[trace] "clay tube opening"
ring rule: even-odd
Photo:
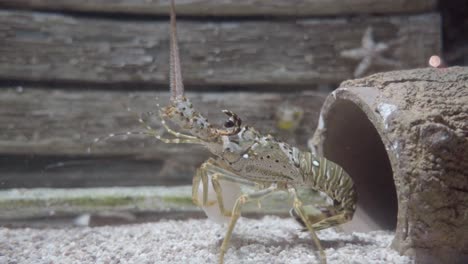
[[[339,164],[350,174],[354,181],[358,192],[358,205],[375,223],[379,228],[389,230],[395,230],[396,226],[398,205],[391,164],[383,143],[376,129],[366,115],[357,105],[350,101],[338,99],[329,111],[325,121],[326,133],[325,141],[323,143],[323,149],[325,157]]]

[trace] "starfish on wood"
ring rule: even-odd
[[[369,70],[370,67],[374,65],[381,65],[395,67],[402,65],[397,61],[383,57],[383,53],[389,49],[391,45],[392,45],[398,42],[387,43],[381,42],[376,43],[373,38],[372,29],[370,26],[366,30],[362,39],[362,46],[358,48],[343,51],[339,54],[343,57],[356,60],[361,60],[354,72],[354,77],[360,77]]]

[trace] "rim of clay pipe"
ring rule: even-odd
[[[358,193],[358,210],[355,217],[358,226],[366,225],[362,230],[372,230],[377,229],[396,230],[398,207],[397,195],[393,176],[396,163],[396,157],[391,148],[391,144],[385,134],[386,128],[385,121],[392,112],[392,104],[378,102],[379,93],[378,89],[365,87],[356,87],[354,88],[339,88],[329,95],[325,101],[321,111],[318,127],[312,141],[312,146],[317,153],[341,165],[352,177]],[[379,106],[383,108],[378,110]]]

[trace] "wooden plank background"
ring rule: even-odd
[[[199,146],[167,145],[142,137],[118,138],[97,144],[89,154],[86,150],[94,138],[112,133],[140,129],[136,115],[125,110],[128,105],[136,112],[155,111],[155,96],[164,105],[168,99],[168,1],[124,0],[119,1],[23,0],[0,0],[0,188],[25,187],[74,187],[168,185],[188,184],[196,168],[210,155]],[[435,12],[436,0],[288,0],[270,1],[250,0],[238,1],[190,0],[177,3],[178,31],[185,83],[195,106],[215,124],[221,124],[224,119],[221,109],[230,109],[239,114],[245,123],[304,149],[317,124],[319,111],[327,92],[317,92],[316,87],[331,87],[352,76],[359,62],[339,57],[341,51],[360,47],[365,30],[372,26],[376,42],[400,42],[384,56],[401,62],[399,69],[425,66],[430,55],[441,53],[441,19]],[[286,101],[305,110],[304,120],[296,132],[278,131],[274,112]],[[373,67],[369,73],[393,68]],[[154,121],[155,130],[161,127]]]
[[[276,21],[185,21],[179,18],[178,31],[185,83],[201,85],[260,85],[269,86],[289,84],[297,85],[318,84],[335,84],[351,77],[359,62],[340,57],[340,51],[361,47],[362,35],[369,26],[373,28],[376,41],[381,42],[401,41],[399,45],[389,51],[387,56],[402,63],[400,68],[411,68],[425,66],[429,57],[440,52],[440,18],[436,13],[423,15],[312,19]],[[102,19],[19,11],[0,11],[0,79],[38,80],[108,83],[147,82],[166,86],[168,82],[168,21],[137,21]],[[391,70],[395,68],[375,67],[371,71]]]
[[[209,153],[201,147],[192,145],[170,145],[159,142],[154,139],[137,136],[128,138],[120,137],[100,143],[93,147],[91,153],[86,152],[94,138],[117,132],[141,130],[136,114],[156,110],[156,96],[162,105],[168,102],[169,92],[138,91],[128,92],[90,89],[86,87],[54,89],[34,86],[23,87],[0,87],[0,155],[4,162],[0,164],[0,186],[39,186],[43,187],[92,186],[104,186],[110,184],[123,186],[153,184],[188,184],[196,168],[209,157]],[[197,109],[201,112],[215,125],[221,125],[225,119],[222,109],[228,109],[240,113],[244,123],[252,126],[265,133],[271,133],[290,143],[299,145],[304,149],[317,124],[319,111],[325,97],[325,93],[310,91],[297,91],[296,93],[206,92],[192,93],[188,94]],[[299,128],[294,132],[279,131],[276,127],[275,113],[280,105],[286,102],[301,107],[304,111],[304,118]],[[151,123],[158,131],[161,127],[156,119]],[[47,170],[48,165],[66,164]],[[128,112],[125,107],[131,107],[133,112]],[[15,153],[14,157],[7,156]]]
[[[87,154],[87,148],[94,138],[112,133],[141,130],[136,114],[157,110],[155,97],[163,105],[169,102],[169,92],[140,91],[128,92],[89,91],[85,86],[75,90],[69,89],[46,89],[39,87],[22,87],[22,91],[18,92],[17,88],[3,88],[0,97],[0,153],[26,154],[30,153],[51,155],[56,154],[81,155]],[[232,92],[228,93],[212,92],[188,93],[195,107],[215,125],[222,125],[227,117],[220,111],[227,108],[239,114],[244,123],[266,133],[277,134],[275,113],[279,105],[285,102],[289,102],[304,109],[304,120],[292,140],[296,140],[304,145],[316,126],[319,111],[325,94],[311,91],[299,92],[285,94],[270,92],[257,93],[243,92]],[[91,154],[100,156],[116,154],[126,156],[130,155],[144,157],[163,157],[179,149],[187,149],[189,145],[170,145],[155,142],[152,138],[144,140],[134,139],[124,140],[110,140],[95,147]],[[162,127],[156,118],[152,124],[157,131]],[[135,113],[126,111],[127,106],[132,108]]]
[[[283,15],[295,16],[361,14],[419,13],[432,11],[436,8],[437,0],[277,0],[273,1],[251,0],[225,0],[221,1],[213,0],[188,0],[183,1],[176,1],[177,11],[177,15],[204,16],[242,16],[265,15]],[[80,1],[70,0],[0,0],[0,6],[8,7],[47,10],[61,10],[89,12],[104,12],[167,15],[168,13],[169,0],[157,0],[153,1],[143,0],[122,0],[118,1],[98,0],[84,0]]]

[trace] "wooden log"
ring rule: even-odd
[[[239,1],[231,0],[226,1],[206,0],[193,0],[189,1],[176,1],[177,15],[202,16],[252,16],[256,15],[293,16],[332,15],[365,14],[372,13],[386,14],[391,13],[414,13],[425,12],[435,10],[437,4],[436,0],[316,0],[281,0],[272,1],[250,0]],[[126,0],[122,1],[113,1],[99,0],[95,1],[87,0],[83,1],[63,0],[5,0],[1,2],[0,6],[44,10],[74,11],[89,12],[145,14],[168,15],[168,9],[169,1]]]
[[[360,61],[342,57],[341,52],[360,47],[364,33],[371,26],[375,42],[396,43],[383,55],[399,64],[389,67],[372,67],[367,73],[398,68],[411,68],[424,66],[431,55],[440,53],[440,17],[436,13],[412,16],[310,19],[275,21],[234,21],[201,22],[179,20],[178,31],[184,77],[187,84],[210,85],[216,84],[231,85],[264,85],[272,87],[284,84],[306,85],[323,83],[332,85],[352,76]],[[121,21],[17,11],[0,11],[0,79],[15,79],[39,81],[83,81],[100,83],[141,82],[168,85],[168,21]]]
[[[118,91],[90,91],[85,87],[80,87],[80,90],[71,89],[45,89],[40,87],[0,88],[0,153],[9,154],[76,155],[87,155],[87,149],[95,137],[105,136],[111,133],[139,130],[144,130],[137,120],[138,114],[157,110],[157,102],[164,106],[169,103],[169,93],[145,91],[132,92]],[[297,141],[305,147],[308,138],[313,132],[316,126],[321,105],[325,97],[324,93],[308,91],[284,94],[271,92],[258,93],[242,92],[223,93],[219,92],[187,93],[197,110],[205,115],[213,125],[222,125],[226,118],[220,111],[227,108],[239,114],[244,123],[254,127],[266,134],[277,134],[275,112],[282,103],[286,102],[304,109],[304,120],[294,134],[281,134],[290,137],[289,141]],[[93,147],[91,155],[100,156],[118,155],[123,156],[158,157],[181,151],[188,152],[193,149],[186,145],[170,145],[161,143],[152,138],[135,136],[127,138],[121,137],[98,144]],[[162,129],[156,114],[148,120],[155,130]],[[133,110],[127,111],[127,106]]]
[[[188,184],[196,168],[209,157],[209,152],[199,146],[180,144],[164,144],[152,138],[137,136],[127,138],[120,137],[97,144],[92,148],[92,152],[88,154],[87,150],[94,138],[105,136],[110,133],[143,130],[137,119],[137,113],[157,110],[155,96],[163,106],[168,102],[169,93],[144,91],[136,92],[114,91],[91,91],[85,87],[78,89],[47,89],[39,87],[20,87],[12,88],[2,87],[0,91],[0,150],[1,157],[0,168],[0,188],[23,187],[62,187],[159,185]],[[325,97],[323,93],[307,91],[285,94],[269,92],[263,93],[234,92],[228,93],[212,92],[188,94],[197,109],[206,115],[214,125],[221,125],[225,120],[225,116],[219,111],[229,109],[239,114],[243,119],[244,123],[255,127],[265,133],[270,133],[306,149],[307,140],[312,134],[316,126],[320,107]],[[304,109],[303,121],[295,132],[281,131],[276,126],[275,111],[284,101]],[[151,123],[157,131],[161,128],[160,123],[153,119]],[[59,165],[49,169],[45,169],[52,164]],[[127,106],[132,108],[133,113],[126,110]]]
[[[202,156],[195,159],[188,153],[186,159],[178,159],[184,160],[185,164],[179,164],[174,155],[168,155],[165,159],[161,158],[149,159],[137,159],[130,157],[117,157],[113,156],[97,158],[82,156],[67,156],[19,155],[0,155],[0,189],[23,188],[80,188],[126,186],[168,186],[190,184],[196,168],[209,153],[195,153]]]
[[[9,221],[23,219],[37,219],[43,217],[55,217],[76,216],[82,214],[92,214],[103,217],[115,215],[119,213],[137,214],[146,213],[163,213],[167,216],[171,213],[185,213],[185,220],[195,212],[205,217],[201,210],[192,203],[191,185],[168,187],[159,186],[153,187],[126,187],[104,188],[78,188],[56,189],[45,188],[0,190],[0,225]],[[262,200],[262,205],[259,209],[257,203],[249,203],[243,209],[243,214],[271,214],[288,215],[293,198],[284,192],[277,192]],[[312,191],[302,189],[298,192],[302,199],[318,206],[326,203],[325,198]]]
[[[0,191],[0,206],[2,213],[0,216],[0,220],[35,218],[51,216],[76,216],[85,213],[94,213],[114,211],[115,212],[127,212],[131,213],[144,212],[158,212],[175,210],[188,212],[199,211],[192,203],[190,193],[190,186],[178,186],[176,187],[149,187],[129,188],[122,187],[118,188],[50,189],[46,188],[26,189],[13,189]]]

